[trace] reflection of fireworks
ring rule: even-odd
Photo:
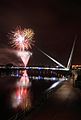
[[[13,92],[12,99],[12,107],[17,108],[18,107],[22,109],[27,109],[27,110],[31,109],[31,104],[32,104],[31,102],[30,91],[26,89],[28,88],[26,88],[20,87],[22,88],[18,88],[14,94]]]
[[[28,111],[31,107],[31,96],[29,88],[31,84],[30,84],[28,76],[26,71],[27,70],[23,71],[23,74],[19,81],[18,81],[16,85],[17,85],[16,88],[16,90],[13,94],[11,100],[12,98],[12,107],[16,108],[19,107],[21,109],[25,109],[25,107]]]
[[[27,87],[31,86],[31,84],[29,80],[28,73],[27,75],[26,71],[26,70],[22,72],[24,72],[22,76],[18,82],[17,81],[17,86],[20,87]]]
[[[30,46],[33,45],[33,41],[32,41],[34,34],[34,33],[32,29],[28,29],[24,28],[26,29],[21,29],[21,27],[18,28],[14,31],[12,33],[12,37],[13,41],[11,42],[12,46],[16,47],[18,49],[23,50],[27,49],[27,50],[32,47]]]

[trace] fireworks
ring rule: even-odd
[[[17,54],[22,60],[22,63],[23,61],[25,68],[29,60],[31,55],[32,55],[32,53],[28,51],[18,51]]]
[[[24,28],[26,29],[21,29],[21,27],[18,28],[14,31],[12,31],[12,37],[10,37],[14,40],[11,42],[12,46],[13,46],[18,49],[22,51],[22,50],[25,51],[23,50],[28,50],[28,49],[32,47],[30,46],[32,46],[34,41],[33,40],[34,33],[32,29],[28,28],[29,29]]]
[[[24,64],[24,66],[25,68],[27,64],[29,60],[29,59],[32,54],[29,50],[29,48],[31,48],[33,44],[34,41],[33,40],[34,33],[33,30],[28,28],[29,29],[24,28],[26,29],[21,29],[21,27],[18,27],[14,32],[13,30],[11,34],[11,38],[12,40],[11,45],[18,50],[17,53],[17,54],[21,59]],[[27,108],[25,109],[30,109],[31,107],[30,93],[31,92],[27,91],[28,86],[29,88],[31,84],[30,83],[28,76],[27,71],[25,70],[22,76],[18,82],[17,83],[17,88],[18,88],[16,92],[16,93],[13,94],[12,99],[12,106],[15,107],[15,108],[21,106],[19,107],[23,109]]]

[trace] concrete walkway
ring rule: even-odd
[[[40,107],[40,108],[34,111],[27,117],[26,116],[24,120],[81,120],[81,91],[79,89],[75,88],[74,89],[69,81],[65,81],[61,87],[56,90],[57,91],[52,90],[48,95],[47,101],[41,106]]]

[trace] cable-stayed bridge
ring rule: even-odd
[[[73,54],[75,44],[75,40],[74,40],[72,48],[68,62],[66,67],[56,60],[43,51],[41,49],[37,48],[39,51],[40,52],[46,56],[48,58],[58,65],[58,67],[47,67],[33,66],[26,66],[28,67],[20,66],[0,66],[0,70],[6,70],[10,71],[8,70],[13,71],[11,70],[18,71],[22,70],[33,71],[37,71],[38,72],[37,75],[41,72],[38,71],[44,71],[42,70],[47,71],[52,71],[53,72],[54,71],[58,73],[58,72],[62,74],[63,73],[64,75],[64,72],[70,74],[71,74],[71,68],[70,70],[71,64],[71,62]],[[30,72],[31,74],[33,73],[31,72]]]

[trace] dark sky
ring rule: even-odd
[[[73,41],[75,38],[75,36],[77,36],[77,40],[76,43],[73,57],[72,62],[72,64],[81,64],[81,19],[81,4],[76,0],[75,2],[71,2],[58,0],[31,0],[2,0],[2,2],[0,2],[0,43],[1,41],[0,48],[0,60],[1,64],[4,64],[9,62],[16,63],[19,59],[15,55],[11,53],[10,44],[9,45],[10,40],[8,36],[8,32],[9,34],[11,30],[15,29],[19,25],[24,28],[31,28],[34,30],[35,34],[34,38],[35,42],[35,46],[37,46],[54,58],[55,58],[60,62],[65,65],[66,65],[69,57],[73,42]],[[39,65],[54,65],[54,63],[42,54],[33,46],[32,51],[33,54],[30,60],[30,64]],[[10,52],[9,50],[10,48]]]

